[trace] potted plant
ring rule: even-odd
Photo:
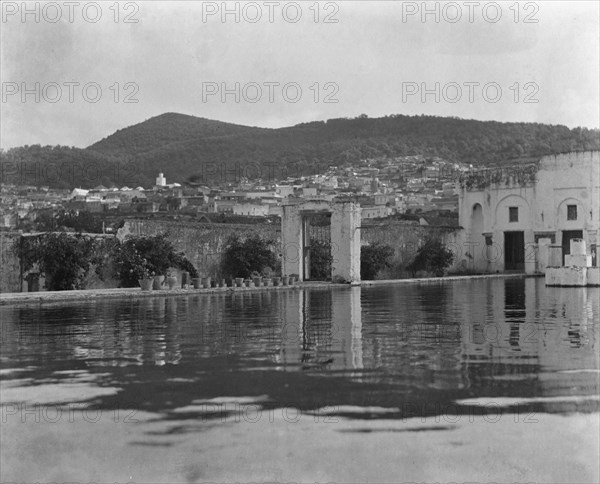
[[[299,275],[297,274],[290,274],[289,284],[292,285],[299,281]]]
[[[240,277],[239,278],[235,278],[235,282],[237,287],[243,287],[244,283],[244,278]]]
[[[288,286],[289,284],[289,276],[282,276],[281,281],[283,286]]]
[[[203,277],[202,280],[202,287],[206,289],[211,287],[211,277],[209,276],[207,277]]]
[[[163,275],[156,275],[154,276],[153,285],[153,289],[156,290],[160,290],[164,282],[165,278],[165,276]]]
[[[140,286],[143,291],[147,291],[152,290],[153,280],[153,273],[150,269],[147,260],[144,258],[138,257],[136,261],[136,265],[130,269],[130,270],[137,279]]]
[[[280,285],[281,277],[273,277],[272,279],[273,283],[273,287],[274,286],[278,287]]]
[[[269,267],[265,267],[263,270],[263,282],[265,286],[268,286],[272,284],[273,270]]]
[[[189,286],[190,280],[190,274],[189,272],[184,270],[181,274],[181,286],[184,290],[185,289]]]
[[[144,259],[140,261],[137,273],[138,277],[138,281],[143,292],[144,291],[148,291],[152,290],[153,286],[153,276],[148,266],[147,261]]]
[[[196,278],[192,278],[192,282],[194,289],[200,289],[201,287],[201,278],[197,277]]]
[[[261,284],[262,279],[259,273],[255,271],[253,271],[251,275],[251,277],[254,283],[255,287],[259,287],[263,284]]]
[[[177,278],[174,274],[173,272],[169,271],[167,273],[166,283],[167,281],[168,289],[170,290],[174,289],[174,288],[177,283]]]
[[[140,286],[142,291],[152,291],[153,279],[140,279],[139,282]]]

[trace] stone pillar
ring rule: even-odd
[[[549,265],[549,247],[551,243],[551,238],[540,238],[538,242],[537,259],[537,271],[540,273],[545,273],[546,269]]]
[[[361,216],[360,205],[354,202],[334,203],[331,220],[331,246],[333,262],[332,263],[332,281],[337,281],[356,282],[360,281],[360,234]]]
[[[565,266],[578,267],[592,267],[592,257],[586,254],[586,242],[582,239],[571,239],[570,242],[570,254],[565,256]]]
[[[548,248],[548,255],[549,253],[548,262],[548,267],[562,267],[562,247],[559,245],[550,245]]]
[[[536,267],[538,255],[538,248],[537,244],[533,243],[525,244],[524,265],[526,274],[534,274],[536,270]]]
[[[282,208],[282,232],[281,236],[282,248],[282,275],[298,274],[301,280],[303,280],[303,269],[302,265],[303,261],[302,253],[303,249],[303,242],[302,217],[298,207],[293,205],[284,205]]]
[[[570,251],[571,255],[587,255],[586,248],[586,244],[585,240],[581,239],[571,239],[570,242]]]

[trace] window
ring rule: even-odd
[[[577,220],[577,205],[567,205],[567,220]]]
[[[509,207],[509,222],[518,222],[518,207]]]

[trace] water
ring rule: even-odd
[[[587,454],[596,455],[599,402],[599,290],[590,288],[545,288],[541,279],[514,278],[408,285],[240,293],[0,308],[2,336],[1,366],[2,382],[2,481],[39,480],[201,481],[209,478],[299,480],[394,477],[447,480],[451,477],[491,480],[490,464],[472,462],[484,443],[512,460],[527,437],[548,446],[544,459],[523,456],[524,462],[498,471],[504,477],[594,481],[599,472]],[[580,453],[561,472],[559,455],[577,449]],[[37,447],[35,463],[21,463],[18,452]],[[435,464],[442,459],[461,464],[455,470]],[[341,449],[337,462],[333,447]]]

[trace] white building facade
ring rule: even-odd
[[[584,239],[594,258],[594,265],[599,264],[596,255],[600,224],[600,151],[587,151],[562,154],[543,157],[535,165],[497,169],[467,174],[460,180],[459,197],[459,223],[462,228],[462,245],[459,249],[459,253],[468,268],[477,272],[497,272],[514,271],[530,273],[544,272],[547,265],[562,265],[564,258],[570,251],[570,239]],[[561,260],[547,260],[550,253],[562,255]]]

